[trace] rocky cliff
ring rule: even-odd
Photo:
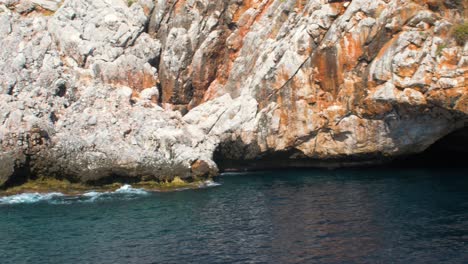
[[[134,177],[142,180],[207,177],[217,174],[218,167],[215,161],[254,162],[266,159],[275,164],[330,165],[349,165],[378,161],[386,158],[420,152],[448,133],[466,126],[468,118],[468,44],[453,37],[454,28],[464,24],[468,2],[453,0],[357,0],[332,3],[321,0],[0,0],[0,185],[22,181],[29,177],[46,176],[85,182],[95,182],[111,177]]]

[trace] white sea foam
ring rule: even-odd
[[[142,189],[134,188],[130,185],[126,184],[127,185],[124,185],[115,191],[115,193],[128,194],[132,194],[143,195],[148,194],[148,192]]]
[[[135,196],[146,195],[150,193],[142,189],[134,188],[130,185],[126,184],[127,185],[124,185],[118,189],[112,192],[99,192],[93,191],[85,193],[81,196],[81,201],[84,202],[93,202],[99,200],[106,200],[111,199],[117,195],[121,197],[128,198],[132,198]]]
[[[24,204],[28,204],[42,202],[46,202],[52,204],[68,204],[76,202],[80,203],[85,202],[92,202],[115,199],[133,199],[139,196],[148,195],[151,193],[143,189],[135,188],[130,185],[126,184],[114,191],[110,192],[109,191],[105,192],[91,191],[75,196],[68,196],[64,194],[56,192],[40,194],[42,193],[26,193],[2,197],[0,197],[0,205]],[[219,186],[222,184],[210,180],[200,183],[199,187],[202,188]]]
[[[39,193],[26,193],[8,196],[2,197],[0,197],[0,204],[22,204],[20,203],[26,204],[35,203],[43,201],[49,201],[57,198],[65,196],[61,193],[52,192],[54,193],[47,193],[43,194]]]
[[[92,192],[87,192],[81,195],[81,201],[84,202],[93,202],[105,195],[111,193],[109,192],[102,192],[90,191]]]
[[[141,195],[148,194],[148,192],[142,189],[134,188],[130,185],[126,184],[116,190],[112,192],[101,192],[93,191],[87,192],[82,195],[84,197],[95,197],[104,195],[121,194],[139,194]]]
[[[91,191],[92,192],[87,192],[82,195],[84,197],[95,197],[103,194],[105,193],[101,192]]]
[[[130,185],[125,185],[112,192],[101,192],[93,191],[87,192],[81,195],[75,196],[67,196],[61,193],[56,192],[43,194],[39,193],[26,193],[2,197],[0,197],[0,205],[17,204],[27,204],[41,202],[47,202],[53,204],[69,204],[73,202],[94,202],[100,200],[107,200],[112,199],[116,197],[125,199],[129,198],[133,198],[136,196],[146,195],[150,193],[142,189],[134,188]]]
[[[222,184],[212,181],[214,180],[206,180],[208,181],[204,181],[200,187],[214,187],[219,186]]]

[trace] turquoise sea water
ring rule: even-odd
[[[220,185],[200,189],[165,193],[150,193],[126,187],[115,193],[89,193],[81,197],[66,197],[59,194],[18,196],[0,198],[0,263],[468,263],[468,169],[416,169],[405,169],[302,170],[236,174],[226,174],[216,180]]]

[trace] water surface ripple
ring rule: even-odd
[[[227,174],[217,180],[222,186],[168,193],[152,193],[125,195],[121,194],[89,202],[57,196],[49,200],[43,199],[33,203],[0,204],[0,263],[7,263],[383,263],[468,263],[468,171],[464,169],[449,170],[445,169],[357,169],[353,170],[306,170],[235,174]]]

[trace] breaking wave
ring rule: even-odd
[[[150,192],[143,189],[135,188],[127,184],[114,191],[108,191],[104,192],[92,191],[87,192],[80,195],[71,196],[56,192],[48,193],[24,193],[15,195],[0,197],[0,205],[29,204],[45,202],[46,203],[57,204],[85,203],[117,199],[128,200],[152,194]],[[199,186],[199,188],[205,188],[219,186],[220,184],[211,180],[203,181]]]
[[[130,185],[126,184],[115,191],[115,193],[133,194],[138,194],[142,195],[144,194],[148,194],[148,192],[142,189],[134,188]]]
[[[36,193],[26,193],[9,196],[4,197],[0,197],[0,204],[20,204],[22,203],[27,204],[34,203],[56,199],[65,196],[61,193],[57,193],[53,192],[55,193],[48,193],[44,194]]]
[[[118,189],[112,192],[99,192],[93,191],[85,193],[81,196],[83,202],[93,202],[97,200],[106,200],[114,198],[117,196],[121,198],[135,198],[138,196],[151,194],[149,192],[142,189],[134,188],[130,185],[126,184],[127,185],[124,185]]]
[[[212,180],[206,180],[208,181],[204,181],[200,186],[201,188],[206,187],[213,187],[220,186],[221,184],[216,182]]]
[[[133,199],[143,195],[147,195],[150,193],[142,189],[134,188],[129,185],[125,185],[112,192],[101,192],[93,191],[87,192],[81,195],[72,196],[68,196],[64,194],[55,192],[51,193],[26,193],[2,197],[0,197],[0,205],[25,204],[29,204],[43,202],[47,202],[53,204],[69,204],[75,202],[92,202],[102,200],[108,200],[116,198],[125,199]]]

